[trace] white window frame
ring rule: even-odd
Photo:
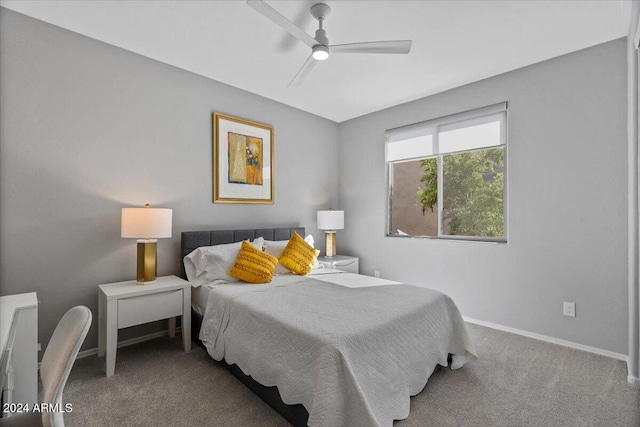
[[[400,237],[473,241],[506,243],[508,238],[509,221],[508,210],[508,183],[509,179],[508,164],[508,116],[507,103],[503,102],[410,125],[392,129],[385,131],[385,162],[387,183],[386,222],[385,234],[389,237]],[[502,237],[442,235],[443,156],[458,153],[503,147],[504,153],[504,175],[503,208],[504,233]],[[405,161],[412,161],[436,157],[438,168],[438,236],[403,236],[391,233],[391,203],[393,175],[390,164]],[[467,123],[475,119],[484,119],[493,116],[500,116],[500,144],[496,145],[481,146],[472,149],[456,151],[440,151],[439,140],[440,128],[452,126],[457,122]],[[426,156],[422,155],[415,157],[397,158],[389,161],[390,148],[393,143],[415,137],[431,135],[432,141],[432,153]]]

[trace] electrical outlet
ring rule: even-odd
[[[379,278],[380,278],[380,272],[378,271],[374,271],[374,277]]]
[[[569,302],[563,302],[563,315],[572,317],[576,317],[576,310],[575,303]]]

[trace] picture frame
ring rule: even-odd
[[[212,121],[213,131],[213,203],[263,204],[274,204],[274,130],[273,126],[247,120],[219,113],[213,113]]]

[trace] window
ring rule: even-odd
[[[466,112],[386,131],[386,158],[388,182],[388,236],[424,236],[496,241],[506,241],[506,149],[507,145],[506,128],[506,102]]]

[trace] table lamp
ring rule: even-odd
[[[138,238],[137,243],[137,284],[147,284],[155,282],[157,273],[157,238],[168,238],[172,236],[172,209],[152,208],[148,204],[143,208],[122,208],[121,238]]]
[[[326,239],[326,247],[325,251],[327,259],[336,256],[336,230],[340,230],[344,229],[344,211],[340,210],[324,210],[320,211],[317,211],[317,223],[318,229],[325,231]]]

